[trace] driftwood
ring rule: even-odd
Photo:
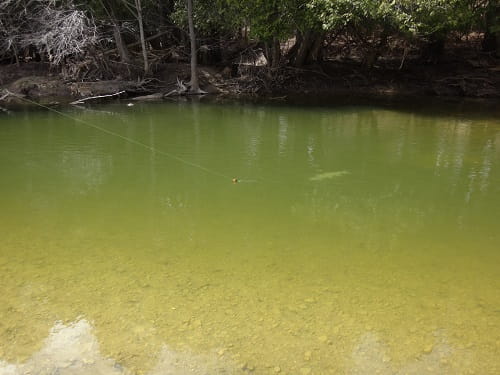
[[[208,94],[206,91],[199,89],[195,91],[191,91],[190,88],[190,83],[186,84],[181,80],[177,79],[177,89],[174,89],[167,93],[162,96],[165,98],[173,96],[178,96],[199,95],[203,95]]]
[[[163,98],[164,96],[164,94],[160,92],[156,93],[154,93],[149,95],[145,95],[132,98],[131,100],[136,101],[142,101],[155,100],[159,100]]]
[[[8,103],[12,101],[12,99],[21,99],[21,100],[27,96],[23,94],[20,94],[14,93],[6,89],[2,89],[4,90],[0,90],[0,102],[3,101],[3,102]]]
[[[0,93],[0,101],[2,101],[6,99],[6,98],[10,96],[10,92],[6,90],[1,92]]]
[[[9,90],[2,91],[4,90],[0,90],[0,102],[5,100],[10,94],[8,91]],[[7,113],[9,113],[9,111],[1,106],[0,107],[0,112]]]
[[[118,96],[126,92],[125,90],[119,92],[111,94],[94,96],[81,99],[78,100],[70,103],[70,104],[75,105],[82,104],[87,101],[92,100],[110,97],[113,97]]]

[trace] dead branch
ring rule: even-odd
[[[181,80],[177,77],[177,88],[172,90],[169,92],[163,95],[163,98],[166,98],[174,96],[181,96],[200,95],[204,95],[209,93],[205,91],[200,89],[195,91],[191,90],[190,85],[190,83],[186,84]]]
[[[52,64],[59,65],[67,56],[83,55],[90,46],[97,44],[99,39],[96,26],[91,19],[88,18],[83,11],[72,8],[70,3],[70,8],[66,9],[62,8],[56,8],[45,5],[35,11],[33,15],[34,31],[25,37],[23,42],[25,46],[34,45],[40,50],[47,53]]]
[[[0,101],[5,101],[7,102],[10,97],[18,98],[22,99],[26,97],[26,95],[22,94],[14,93],[6,89],[2,89],[4,90],[0,90],[1,98],[0,96]]]
[[[9,95],[10,97],[10,93],[8,91],[4,93],[0,96],[0,101],[1,101],[5,100]]]
[[[89,97],[72,102],[69,104],[75,105],[82,104],[87,101],[92,100],[103,98],[112,97],[118,96],[126,92],[125,90],[119,92],[111,94]]]
[[[162,31],[164,32],[160,32],[152,36],[145,38],[145,41],[151,41],[169,33],[171,31]],[[127,45],[126,47],[129,48],[133,48],[138,46],[142,43],[139,41],[132,43]],[[112,48],[114,49],[107,50],[102,53],[105,55],[110,54],[116,52],[117,48]]]
[[[69,0],[62,5],[52,0],[36,0],[25,2],[14,0],[2,0],[0,4],[0,54],[8,52],[18,60],[19,51],[23,49],[28,50],[34,46],[39,53],[47,55],[52,65],[60,65],[68,57],[83,56],[90,48],[98,43],[100,39],[97,27],[94,22],[84,11],[80,10]]]

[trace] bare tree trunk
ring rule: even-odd
[[[15,43],[13,43],[12,46],[13,50],[16,63],[16,66],[20,66],[19,56],[18,55],[18,51]]]
[[[135,2],[137,13],[137,17],[139,25],[140,33],[140,37],[142,50],[144,65],[144,70],[145,74],[149,74],[149,65],[146,46],[145,38],[144,34],[143,21],[142,13],[141,0],[135,0]]]
[[[190,37],[191,55],[191,74],[190,91],[194,93],[200,93],[200,89],[199,84],[197,70],[197,56],[196,39],[194,27],[193,16],[193,0],[187,0],[188,18],[189,33]]]
[[[127,48],[125,43],[124,42],[121,34],[120,29],[116,21],[117,20],[112,20],[113,24],[113,31],[116,47],[120,56],[120,59],[122,63],[129,64],[130,62],[130,56]]]
[[[113,7],[113,3],[109,1],[99,0],[108,17],[111,21],[113,26],[113,34],[117,50],[120,56],[120,60],[122,63],[129,64],[130,62],[130,55],[126,45],[122,37],[122,36],[115,12]]]

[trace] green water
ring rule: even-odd
[[[68,109],[64,113],[133,140],[128,141],[51,112],[22,112],[0,115],[0,374],[10,374],[207,374],[500,374],[500,119],[484,114],[447,115],[364,107],[311,108],[177,103],[173,104],[104,106],[91,111]]]

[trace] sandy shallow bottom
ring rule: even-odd
[[[486,268],[482,263],[463,257],[454,261],[447,259],[448,265],[436,264],[434,257],[407,260],[402,256],[389,259],[381,253],[338,254],[334,267],[331,254],[318,261],[288,249],[288,255],[263,251],[242,257],[227,250],[214,258],[215,251],[188,257],[173,252],[167,255],[142,253],[141,259],[134,258],[132,248],[129,254],[109,248],[104,252],[87,251],[83,258],[75,259],[64,258],[63,251],[53,244],[50,261],[40,252],[20,251],[11,259],[0,258],[2,293],[0,297],[0,374],[232,374],[245,373],[268,374],[278,373],[297,374],[493,374],[498,373],[500,312],[496,303],[498,297],[494,280],[496,267]]]

